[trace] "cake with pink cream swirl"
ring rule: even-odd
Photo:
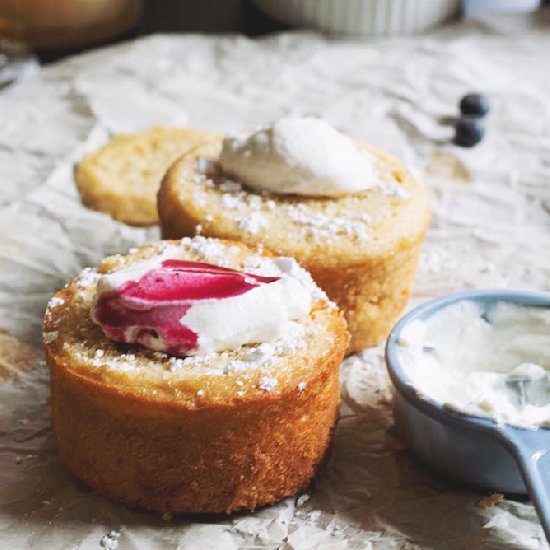
[[[101,494],[121,503],[162,513],[228,513],[242,509],[252,510],[281,500],[306,487],[323,465],[339,410],[339,368],[349,340],[343,316],[296,261],[233,241],[210,239],[198,236],[177,241],[161,241],[106,258],[97,268],[88,268],[57,292],[46,307],[43,329],[46,360],[51,372],[51,408],[53,432],[60,459],[74,476]]]
[[[102,276],[98,282],[96,298],[92,311],[92,320],[101,327],[105,336],[111,340],[128,344],[138,343],[148,348],[178,356],[196,355],[215,351],[234,350],[245,344],[275,341],[281,334],[288,321],[306,316],[311,311],[312,299],[309,290],[289,272],[284,272],[284,267],[292,265],[279,260],[279,267],[283,267],[280,276],[263,276],[200,262],[160,256]]]

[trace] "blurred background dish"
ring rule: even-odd
[[[459,17],[461,6],[461,0],[253,0],[254,4],[269,16],[292,26],[314,28],[332,33],[368,37],[380,37],[421,32]]]
[[[0,40],[18,40],[36,52],[41,62],[49,62],[89,48],[160,32],[242,33],[250,37],[296,28],[308,28],[333,34],[367,38],[398,36],[423,32],[463,17],[518,11],[533,11],[541,4],[539,0],[213,0],[0,0]]]
[[[134,26],[140,17],[142,6],[141,0],[0,0],[0,37],[20,40],[34,48],[63,48],[81,46],[102,41],[120,34]]]
[[[471,16],[488,13],[502,13],[525,12],[529,12],[534,11],[540,7],[541,0],[463,0],[463,13],[467,16]]]

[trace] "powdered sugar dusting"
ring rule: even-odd
[[[236,218],[237,225],[242,229],[248,232],[255,234],[259,232],[259,230],[268,226],[268,220],[261,213],[257,212],[253,212],[246,216],[240,216]]]
[[[56,340],[58,339],[59,333],[58,331],[51,331],[49,332],[43,332],[42,336],[43,338],[43,342],[46,344],[50,344]]]
[[[258,387],[263,390],[270,392],[274,390],[278,383],[278,380],[275,378],[266,376],[262,376],[259,381],[259,385]]]
[[[313,211],[304,204],[292,204],[287,206],[287,211],[291,220],[307,229],[308,234],[314,237],[321,237],[329,240],[339,236],[343,236],[360,241],[370,240],[367,225],[371,219],[362,214],[354,220],[352,211],[348,217],[339,217],[329,213],[324,213]]]
[[[95,368],[106,367],[119,372],[129,372],[137,370],[138,360],[141,356],[141,352],[135,352],[138,354],[128,353],[123,353],[115,355],[105,355],[105,350],[94,350],[89,348],[85,342],[77,343],[71,343],[65,342],[63,347],[68,350],[75,359],[82,362],[86,362],[90,364]]]
[[[88,287],[96,283],[101,276],[95,268],[85,268],[79,275],[76,280],[77,286],[82,287]]]
[[[236,256],[240,250],[237,246],[228,246],[214,239],[210,239],[201,236],[197,236],[193,238],[186,237],[181,240],[181,246],[198,257],[196,258],[223,267],[230,267],[236,265]],[[164,254],[175,254],[177,258],[178,250],[172,250]]]
[[[257,345],[245,346],[239,350],[231,352],[232,351],[213,352],[184,358],[170,357],[168,363],[171,371],[176,372],[186,369],[204,369],[204,373],[214,376],[219,376],[272,367],[280,359],[296,353],[307,345],[308,328],[299,323],[291,321],[282,336],[273,342],[265,342]],[[239,380],[236,385],[241,386],[243,382]]]
[[[65,300],[61,297],[53,296],[49,301],[47,305],[48,308],[53,308],[58,307],[64,304]]]
[[[247,206],[240,198],[229,193],[223,193],[220,198],[220,202],[221,206],[225,209],[237,209],[241,210]]]

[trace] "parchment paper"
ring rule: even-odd
[[[49,296],[85,266],[95,265],[102,257],[158,237],[158,230],[129,228],[81,206],[74,188],[72,166],[83,153],[102,144],[112,132],[133,130],[159,123],[185,124],[222,131],[255,126],[290,112],[319,115],[346,132],[369,139],[396,154],[420,174],[433,193],[434,219],[423,253],[411,306],[434,296],[468,287],[505,287],[550,289],[550,33],[521,21],[505,20],[495,23],[465,23],[425,38],[369,43],[329,41],[315,34],[291,33],[255,41],[239,37],[155,36],[69,59],[46,69],[0,95],[0,326],[24,344],[2,335],[0,344],[0,468],[0,548],[234,549],[238,548],[327,549],[548,549],[533,509],[527,501],[506,500],[487,508],[478,503],[485,496],[440,479],[411,460],[392,428],[389,387],[379,347],[346,359],[342,369],[342,412],[329,465],[307,493],[253,514],[196,518],[158,516],[111,503],[72,480],[56,457],[47,416],[48,376],[39,351],[41,317]],[[452,132],[439,118],[455,114],[458,97],[469,90],[482,90],[492,98],[486,141],[473,150],[461,150],[448,143]],[[26,357],[23,374],[13,357]]]

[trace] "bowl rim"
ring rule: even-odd
[[[481,431],[494,433],[509,430],[534,431],[527,428],[518,427],[508,424],[500,424],[489,418],[473,416],[450,409],[419,392],[405,371],[401,364],[398,353],[398,339],[403,329],[413,321],[419,319],[427,318],[445,307],[461,301],[492,302],[509,302],[526,306],[543,307],[550,307],[550,292],[533,290],[497,289],[478,289],[458,292],[441,296],[427,301],[414,308],[403,316],[393,327],[387,339],[385,349],[385,360],[388,373],[397,393],[426,415],[443,423],[468,428],[474,428]]]

